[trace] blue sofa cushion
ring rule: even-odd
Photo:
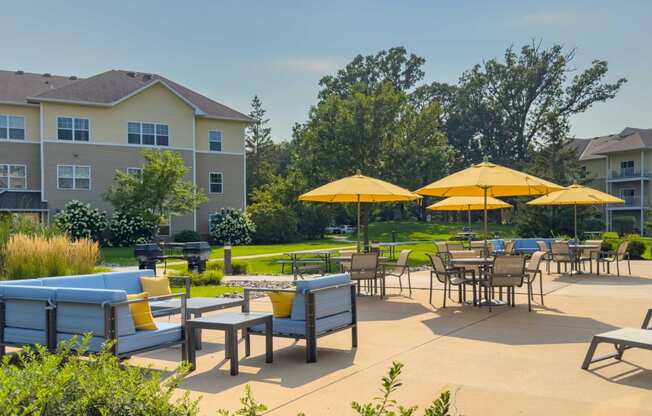
[[[54,300],[55,294],[55,290],[51,288],[46,288],[35,286],[22,286],[8,285],[3,288],[3,295],[5,299],[5,326],[11,327],[40,330],[45,330],[46,326],[46,302]]]
[[[309,290],[350,283],[350,276],[347,274],[339,274],[311,279],[302,280],[296,282],[296,294],[293,303],[291,320],[305,321],[305,291]],[[350,288],[346,287],[315,293],[315,311],[317,319],[351,310],[351,303]]]
[[[119,302],[127,300],[127,296],[125,290],[90,289],[82,288],[56,288],[57,316],[57,333],[82,334],[91,332],[95,335],[103,336],[105,328],[104,323],[104,313],[103,304],[109,302]],[[117,319],[116,326],[118,336],[132,335],[136,332],[128,305],[117,307],[116,314]]]
[[[125,290],[129,294],[142,293],[142,287],[140,283],[140,277],[143,276],[154,277],[154,272],[148,269],[146,270],[142,270],[126,272],[122,272],[104,273],[104,287],[107,289],[114,289]]]
[[[118,338],[117,349],[117,354],[124,354],[141,349],[155,346],[170,342],[179,341],[183,339],[183,331],[181,325],[177,324],[162,322],[157,322],[158,329],[151,331],[138,330],[134,335],[122,336]],[[89,350],[92,352],[99,352],[106,338],[99,336],[95,336],[90,340]],[[71,334],[57,334],[57,342],[68,340],[75,336]]]
[[[92,275],[71,276],[53,277],[42,279],[43,286],[50,287],[73,288],[105,289],[103,274],[94,274]]]
[[[326,317],[316,320],[316,335],[322,334],[328,331],[346,326],[352,323],[352,313],[349,311]],[[294,320],[287,318],[273,318],[273,333],[280,335],[290,335],[305,336],[305,321]],[[257,332],[264,332],[265,328],[264,323],[251,328],[252,331]]]
[[[46,345],[47,342],[45,330],[26,329],[22,328],[6,327],[4,333],[4,338],[5,342],[20,345],[34,345],[38,344],[42,345]]]
[[[548,239],[541,238],[523,238],[519,239],[514,239],[514,252],[518,254],[530,254],[535,252],[539,250],[538,241],[544,241],[550,250],[552,239],[546,238]]]
[[[30,286],[43,286],[42,280],[40,279],[24,279],[20,280],[14,280],[0,281],[0,290],[3,285],[9,285]]]

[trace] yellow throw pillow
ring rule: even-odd
[[[273,316],[277,318],[283,318],[291,316],[292,306],[295,294],[294,292],[268,292],[267,294],[272,302],[273,312]]]
[[[154,297],[159,296],[170,295],[171,291],[169,283],[169,279],[166,277],[146,277],[142,276],[144,277],[140,277],[140,281],[143,291],[143,292],[147,292],[148,296]]]
[[[148,299],[148,292],[141,292],[143,293],[128,295],[128,300],[144,299],[147,301],[129,304],[135,328],[138,330],[158,330],[152,314]]]

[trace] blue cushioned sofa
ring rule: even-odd
[[[531,254],[539,250],[537,242],[540,241],[544,241],[550,251],[551,247],[551,243],[555,240],[551,238],[516,238],[518,239],[513,239],[514,243],[514,249],[513,247],[514,254]],[[494,248],[494,255],[499,254],[503,254],[505,249],[505,241],[502,239],[492,239],[494,240],[489,240],[492,244]]]
[[[152,269],[130,272],[117,272],[8,281],[0,281],[0,355],[5,353],[5,346],[44,345],[53,350],[59,342],[90,333],[92,337],[88,348],[90,352],[99,352],[106,340],[113,340],[111,351],[119,357],[128,357],[137,353],[161,348],[182,343],[182,355],[185,360],[185,305],[186,293],[176,294],[150,299],[159,300],[178,297],[182,299],[182,324],[157,322],[158,330],[135,330],[129,304],[144,300],[128,300],[126,295],[142,292],[140,276],[154,276]]]
[[[273,289],[257,288],[245,289],[244,296],[243,311],[247,313],[250,309],[250,293],[255,292],[295,292],[291,315],[287,318],[273,318],[273,336],[306,340],[306,362],[317,362],[317,338],[351,328],[352,336],[352,347],[357,348],[357,323],[355,285],[348,274],[338,274],[311,279],[296,281],[296,289]],[[264,335],[264,325],[259,325],[248,329],[245,335],[245,347],[248,355],[250,350],[249,341],[249,335]]]

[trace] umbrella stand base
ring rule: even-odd
[[[509,304],[505,301],[497,299],[492,299],[488,301],[487,300],[483,300],[479,302],[480,306],[489,306],[491,303],[491,306],[505,306]]]

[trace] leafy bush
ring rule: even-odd
[[[55,216],[54,221],[58,228],[66,233],[73,239],[87,238],[96,241],[100,241],[103,233],[107,227],[108,223],[106,212],[100,210],[96,208],[91,208],[90,205],[77,200],[73,200],[68,202],[60,212]]]
[[[83,340],[75,339],[61,344],[55,353],[48,352],[44,347],[26,348],[17,355],[15,362],[5,356],[0,365],[0,415],[39,415],[43,416],[66,415],[125,415],[194,416],[198,414],[197,401],[190,400],[187,393],[176,400],[171,399],[187,370],[184,366],[179,368],[163,382],[159,372],[124,365],[112,354],[105,352],[81,357],[90,339],[90,335]]]
[[[606,240],[607,239],[617,239],[619,238],[619,234],[615,232],[605,232],[603,233],[602,234],[602,238]]]
[[[154,224],[149,217],[139,215],[135,213],[131,212],[115,211],[111,219],[109,226],[109,240],[108,245],[116,247],[126,247],[141,243],[146,243],[151,240],[154,228]]]
[[[86,274],[92,273],[99,259],[99,244],[87,238],[81,238],[76,241],[72,241],[66,236],[56,236],[48,238],[16,234],[9,239],[3,251],[3,271],[6,279],[18,279],[51,276]]]
[[[282,243],[291,241],[295,239],[297,235],[297,227],[298,221],[294,211],[285,207],[278,202],[269,200],[265,200],[253,204],[249,206],[247,212],[256,225],[256,231],[253,238],[256,243]]]
[[[243,275],[247,274],[247,263],[232,263],[232,275]]]
[[[222,281],[225,273],[219,269],[207,269],[204,273],[189,272],[186,265],[181,266],[169,266],[167,273],[168,277],[178,276],[190,277],[192,286],[219,285]],[[175,286],[179,286],[179,284],[173,284],[171,280],[171,285]]]
[[[200,236],[196,231],[190,230],[183,230],[178,233],[175,234],[173,238],[175,242],[185,243],[186,242],[192,242],[201,241],[201,237]]]
[[[632,259],[642,259],[646,248],[645,244],[639,239],[629,240],[629,244],[627,250],[627,251]]]
[[[634,229],[636,225],[636,219],[632,216],[624,216],[620,217],[614,217],[612,220],[612,225],[614,229],[618,231],[620,235],[627,234],[634,232]]]
[[[254,223],[250,218],[248,214],[240,210],[229,208],[224,208],[214,214],[211,223],[210,234],[214,241],[219,244],[245,245],[252,243],[252,235],[256,232],[256,227]]]

